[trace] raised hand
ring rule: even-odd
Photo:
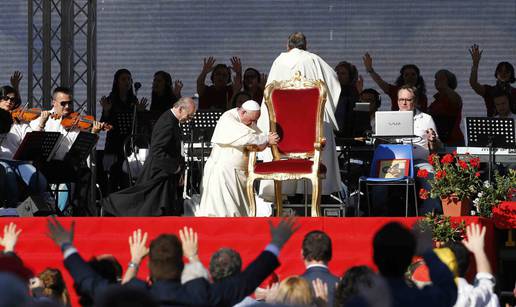
[[[4,226],[4,236],[0,238],[0,243],[4,248],[4,253],[9,252],[14,252],[15,247],[18,240],[18,238],[22,230],[21,229],[17,230],[16,227],[18,226],[12,222],[7,225]]]
[[[20,71],[14,71],[14,72],[10,78],[10,83],[13,88],[17,90],[19,90],[19,86],[21,79],[22,81],[23,75]]]
[[[215,58],[210,56],[211,57],[205,58],[203,60],[203,64],[202,73],[207,73],[211,71],[214,67],[215,62],[216,60]]]
[[[185,226],[182,230],[179,231],[180,238],[182,243],[182,247],[184,256],[188,258],[190,261],[197,260],[198,260],[198,236],[196,232],[191,228],[189,228]]]
[[[182,97],[181,96],[181,91],[183,87],[183,84],[181,80],[175,80],[174,83],[172,90],[173,94],[178,98]]]
[[[364,80],[362,76],[363,75],[359,75],[357,80],[355,86],[356,89],[359,94],[363,91],[364,85]]]
[[[312,284],[314,291],[315,296],[317,303],[318,306],[326,306],[328,302],[328,285],[321,280],[321,279],[317,278],[317,279],[312,281]]]
[[[136,103],[136,109],[139,111],[144,111],[146,108],[148,104],[148,99],[144,97],[140,99],[140,101]]]
[[[47,219],[48,232],[47,235],[49,237],[57,244],[55,245],[61,246],[66,243],[71,244],[73,243],[74,232],[75,228],[75,221],[72,221],[71,226],[68,232],[56,218],[52,216],[51,218]]]
[[[369,53],[365,53],[365,55],[363,57],[363,61],[366,71],[369,72],[373,70],[373,60]]]
[[[238,74],[233,77],[233,92],[236,93],[240,92],[240,91],[242,87],[242,81],[241,76],[238,75]]]
[[[230,60],[231,64],[230,68],[236,73],[238,74],[239,72],[241,75],[242,71],[241,61],[239,57],[232,57]]]
[[[481,227],[480,225],[472,223],[466,227],[466,232],[467,238],[462,241],[462,242],[467,249],[474,254],[484,252],[484,242],[486,231],[486,227],[484,226]]]
[[[277,226],[273,226],[272,222],[269,220],[269,224],[271,236],[271,243],[281,249],[283,246],[290,238],[293,234],[295,232],[300,228],[300,224],[296,224],[296,218],[292,216],[285,218],[283,218]]]
[[[112,104],[108,97],[104,96],[102,96],[100,100],[100,105],[102,106],[103,110],[109,112],[111,109],[112,108]]]
[[[131,262],[139,265],[143,258],[148,254],[149,250],[146,246],[147,239],[149,233],[145,232],[142,237],[142,229],[138,229],[133,232],[132,236],[129,236],[129,243],[131,258]]]
[[[477,66],[479,63],[480,62],[483,51],[484,50],[480,50],[478,45],[477,44],[473,44],[469,50],[473,63],[474,66]]]

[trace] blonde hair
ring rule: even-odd
[[[281,282],[273,299],[273,303],[284,304],[288,305],[301,306],[312,306],[314,302],[314,296],[311,289],[310,285],[308,281],[299,276],[290,276],[285,279]]]
[[[70,298],[64,281],[61,273],[58,269],[52,268],[48,268],[39,274],[39,278],[43,284],[43,295],[59,302],[64,306],[71,306]]]

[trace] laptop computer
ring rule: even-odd
[[[375,114],[375,136],[386,137],[414,137],[414,115],[413,111],[376,111]]]

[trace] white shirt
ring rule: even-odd
[[[426,131],[431,128],[437,133],[437,129],[435,123],[430,115],[416,110],[414,117],[414,134],[418,137],[412,138],[405,138],[401,140],[404,144],[413,144],[413,156],[414,160],[426,160],[429,154],[428,141],[426,137]]]
[[[12,159],[22,141],[26,134],[32,130],[29,125],[25,123],[18,124],[14,123],[11,127],[10,131],[5,134],[5,138],[0,147],[0,158],[7,159]]]
[[[496,307],[500,306],[498,299],[493,290],[495,283],[494,278],[491,274],[484,272],[479,272],[475,278],[475,285],[470,285],[464,278],[458,278],[458,293],[457,300],[454,306],[457,307],[473,307],[477,306]]]
[[[56,145],[61,144],[57,151],[53,159],[58,160],[63,160],[66,154],[69,150],[77,137],[80,131],[76,128],[72,129],[69,131],[62,127],[61,123],[61,119],[54,119],[49,117],[45,125],[44,130],[46,132],[61,132],[63,140],[59,140]],[[38,130],[40,122],[40,117],[30,122],[30,127],[34,130]]]

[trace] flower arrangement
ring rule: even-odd
[[[420,222],[430,228],[432,232],[433,241],[441,244],[449,242],[460,242],[464,238],[466,225],[465,221],[457,222],[452,222],[448,216],[438,215],[432,213],[428,213]]]
[[[477,194],[481,187],[480,172],[479,174],[480,159],[472,156],[468,154],[460,158],[455,151],[451,154],[447,154],[440,159],[437,154],[430,154],[428,160],[435,170],[435,174],[433,179],[429,178],[428,181],[431,186],[431,190],[420,189],[419,193],[420,199],[426,199],[429,197],[435,198],[437,197],[444,198],[455,194],[459,200],[472,197]],[[418,177],[424,178],[428,178],[429,174],[428,170],[420,169],[417,174]]]
[[[508,173],[504,177],[495,171],[494,185],[486,181],[481,190],[477,195],[477,198],[472,201],[479,216],[490,217],[492,216],[492,209],[497,206],[500,202],[513,200],[516,196],[516,170],[509,169]]]

